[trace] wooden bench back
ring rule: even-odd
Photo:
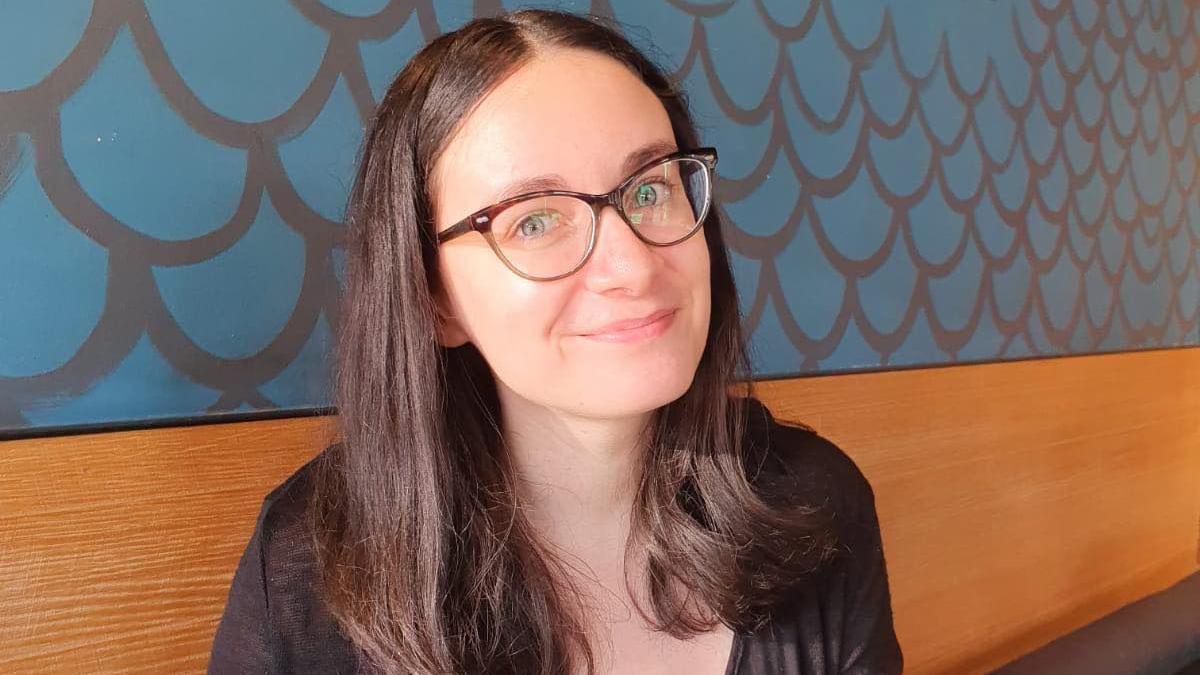
[[[1200,349],[1177,349],[1105,355],[759,382],[759,396],[780,415],[805,421],[840,444],[856,461],[875,487],[892,587],[897,628],[910,673],[982,673],[1198,569],[1197,539],[1200,528]],[[245,544],[263,496],[332,438],[330,419],[312,417],[0,442],[0,672],[202,672],[234,567]]]

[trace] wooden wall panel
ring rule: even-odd
[[[1197,539],[1200,528],[1200,349],[1180,349],[982,365],[818,377],[758,383],[759,396],[780,414],[808,422],[851,453],[875,486],[891,577],[897,628],[911,673],[980,673],[1197,569]],[[0,442],[0,672],[195,672],[203,669],[227,588],[263,495],[328,442],[330,419],[296,419]]]
[[[1141,596],[1160,590],[1197,569],[1200,528],[1200,349],[1181,349],[777,381],[759,383],[759,396],[780,414],[808,422],[851,454],[874,485],[892,586],[897,631],[912,673],[982,673]]]
[[[236,562],[252,530],[259,506],[266,493],[307,460],[328,432],[329,418],[304,418],[0,442],[0,673],[202,672]]]

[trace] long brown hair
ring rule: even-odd
[[[311,509],[321,593],[343,631],[372,666],[387,673],[563,673],[595,663],[582,618],[555,559],[540,546],[521,510],[505,453],[495,381],[481,354],[470,345],[448,350],[438,344],[433,296],[438,278],[430,172],[454,131],[484,95],[542,49],[568,47],[605,54],[625,64],[657,95],[668,113],[679,148],[697,147],[697,135],[683,95],[658,68],[609,25],[565,13],[530,10],[478,20],[432,41],[406,65],[390,86],[370,123],[348,209],[347,283],[338,333],[335,391],[342,442],[330,448],[316,465]],[[693,382],[683,397],[659,409],[647,431],[629,546],[645,547],[646,578],[626,580],[648,590],[649,607],[637,607],[651,625],[681,639],[723,624],[740,631],[751,631],[768,619],[772,608],[832,551],[829,527],[807,509],[767,499],[748,477],[747,400],[728,395],[737,378],[750,372],[743,344],[736,291],[716,209],[703,222],[710,257],[712,309],[707,342]]]

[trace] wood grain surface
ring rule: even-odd
[[[808,422],[854,457],[875,488],[891,581],[897,628],[910,673],[981,673],[1196,570],[1200,532],[1200,349],[1177,349],[1020,362],[816,377],[758,383],[759,394],[778,414]],[[329,441],[332,419],[301,418],[0,442],[0,673],[202,672],[234,567],[245,545],[263,496]]]
[[[1188,348],[758,383],[760,397],[780,414],[804,421],[840,444],[856,461],[875,489],[891,583],[896,627],[910,673],[983,673],[1138,598],[1164,588],[1199,568],[1200,540],[1200,349]]]
[[[329,418],[302,418],[0,442],[0,673],[202,672],[235,565],[251,533],[262,497],[318,450],[331,427]]]

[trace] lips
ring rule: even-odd
[[[616,321],[587,332],[580,334],[586,336],[594,336],[610,334],[617,334],[630,331],[650,325],[670,315],[677,310],[670,308],[657,311],[641,317]]]

